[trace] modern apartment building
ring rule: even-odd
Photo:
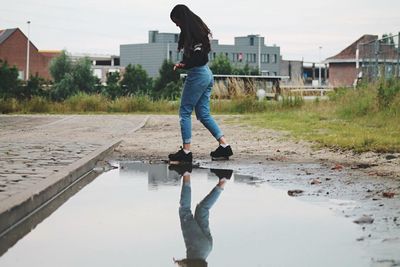
[[[258,35],[249,35],[244,37],[234,37],[234,45],[221,44],[215,39],[211,41],[211,51],[209,55],[210,63],[220,54],[225,55],[235,67],[243,67],[247,64],[251,67],[256,68],[260,67],[262,75],[280,75],[280,47],[276,46],[267,46],[265,43],[265,38]],[[152,77],[156,77],[163,61],[169,59],[176,62],[181,60],[182,54],[177,52],[177,45],[180,34],[174,33],[160,33],[157,31],[149,31],[148,43],[140,44],[126,44],[120,45],[120,54],[121,66],[125,67],[129,64],[140,64],[148,73]]]

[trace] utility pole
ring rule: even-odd
[[[27,54],[26,71],[26,81],[30,80],[29,79],[29,65],[30,49],[30,25],[31,21],[27,21],[28,27],[27,44]]]
[[[259,75],[261,75],[261,37],[262,36],[258,35],[258,63]]]
[[[322,46],[319,46],[319,84],[320,88],[322,86],[321,75],[321,63],[322,65],[321,58],[321,52]]]
[[[167,60],[169,63],[170,59],[170,44],[168,41],[167,46]]]

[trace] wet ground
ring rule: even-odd
[[[194,168],[190,176],[191,200],[191,212],[195,213],[197,203],[201,202],[219,182],[216,169],[233,169],[234,173],[210,208],[208,223],[213,242],[206,247],[200,246],[208,266],[397,266],[400,256],[398,215],[400,211],[394,198],[379,197],[377,185],[387,190],[383,182],[371,177],[366,189],[351,185],[357,181],[357,173],[337,169],[330,169],[320,164],[302,163],[284,164],[280,163],[236,165],[230,163],[200,162],[200,168]],[[136,162],[119,162],[118,168],[97,176],[93,175],[81,180],[40,211],[0,239],[0,266],[175,266],[173,259],[186,259],[190,236],[195,240],[202,239],[182,226],[179,211],[182,189],[182,176],[161,163],[151,164]],[[359,199],[360,194],[372,194],[371,198]],[[362,218],[368,220],[358,224],[353,222]],[[199,224],[204,225],[204,215],[202,220]]]

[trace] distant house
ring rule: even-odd
[[[357,68],[357,49],[359,45],[372,42],[378,39],[378,35],[364,35],[336,55],[325,60],[326,63],[329,63],[329,79],[330,85],[337,87],[338,86],[352,86],[357,78],[360,71]]]
[[[7,62],[10,66],[15,66],[19,71],[19,75],[20,79],[25,79],[26,75],[27,53],[27,38],[21,30],[17,28],[12,29],[8,29],[0,30],[0,59]],[[49,64],[52,58],[57,56],[62,52],[58,51],[39,51],[37,47],[30,41],[29,74],[34,75],[38,74],[41,77],[47,79],[51,79],[49,71]]]
[[[317,81],[318,83],[319,77],[319,69],[321,69],[321,84],[326,85],[328,80],[329,74],[327,64],[323,63],[307,62],[295,60],[285,60],[281,59],[280,72],[281,76],[287,76],[290,78],[286,81],[283,81],[283,84],[296,85],[311,85]]]

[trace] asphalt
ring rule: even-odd
[[[122,138],[130,136],[144,125],[149,117],[142,115],[26,115],[0,115],[0,233],[4,232],[17,222],[45,203],[79,178],[93,169],[97,161],[101,160],[121,142]]]

